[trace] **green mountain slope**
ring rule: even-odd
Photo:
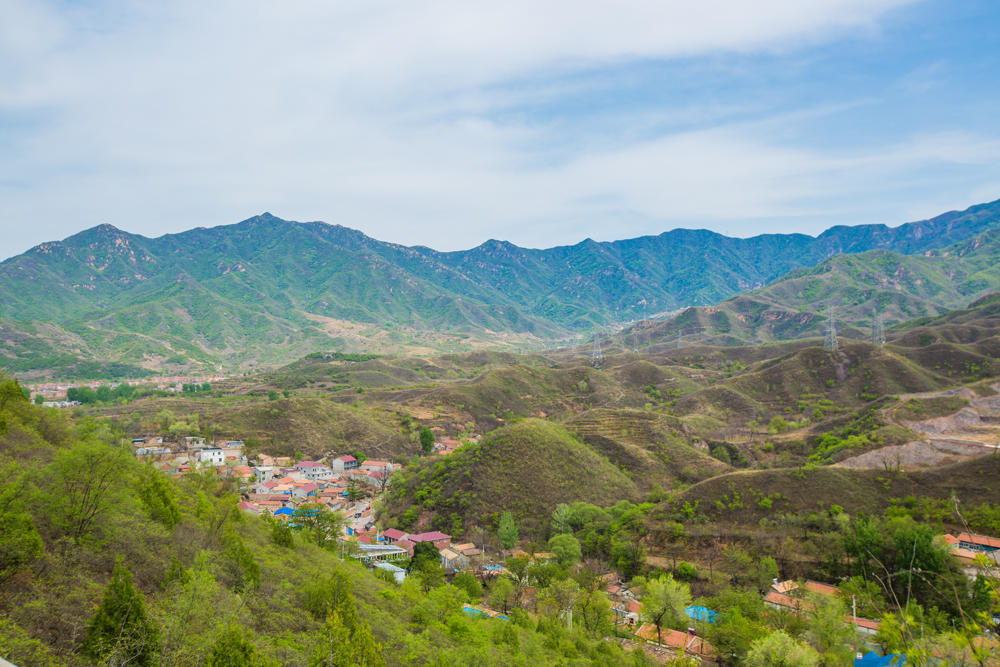
[[[566,337],[577,331],[693,305],[713,303],[770,282],[794,269],[821,265],[792,275],[785,287],[809,301],[811,278],[830,267],[828,256],[882,249],[884,257],[931,252],[929,257],[912,258],[919,276],[949,259],[933,250],[1000,225],[1000,201],[893,228],[877,225],[834,228],[815,238],[802,235],[765,235],[744,240],[704,231],[675,230],[653,237],[603,243],[586,240],[573,246],[536,250],[494,240],[467,251],[446,253],[378,241],[338,224],[286,222],[267,213],[236,224],[148,239],[103,224],[59,242],[46,243],[0,264],[0,317],[15,321],[51,321],[91,345],[81,358],[158,367],[173,357],[190,366],[240,368],[281,363],[313,351],[334,348],[350,351],[438,351]],[[899,310],[912,316],[937,314],[922,303],[954,302],[946,286],[930,281],[900,302]],[[996,283],[986,267],[965,279],[970,293]]]
[[[676,341],[678,330],[687,341],[720,345],[734,345],[823,336],[826,314],[833,309],[840,335],[851,337],[870,336],[872,312],[879,314],[888,326],[916,318],[933,318],[970,302],[1000,287],[1000,230],[990,230],[972,238],[944,248],[910,256],[884,250],[834,256],[811,268],[794,270],[763,288],[745,292],[714,306],[689,308],[670,321],[640,328],[636,333],[645,341],[667,344]]]

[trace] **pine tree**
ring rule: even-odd
[[[98,611],[90,621],[87,636],[82,648],[83,654],[108,666],[133,665],[150,667],[156,663],[161,649],[159,631],[155,623],[147,614],[143,597],[132,583],[132,575],[124,566],[119,557]]]
[[[242,628],[234,622],[230,621],[217,639],[211,650],[205,658],[204,667],[258,667],[260,662],[251,632]]]
[[[510,549],[515,545],[518,539],[518,529],[511,512],[504,512],[501,517],[497,533],[500,540],[505,549]]]
[[[294,538],[291,529],[287,522],[279,520],[272,520],[271,540],[278,546],[291,549],[295,549]]]
[[[181,517],[173,492],[168,481],[153,465],[151,461],[140,471],[136,484],[137,495],[152,519],[161,523],[170,531],[180,522]]]

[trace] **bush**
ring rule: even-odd
[[[688,582],[696,580],[698,577],[698,572],[696,567],[689,563],[683,561],[677,565],[675,576],[677,580]]]

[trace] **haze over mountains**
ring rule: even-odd
[[[812,319],[799,317],[796,325],[762,333],[744,314],[770,312],[767,323],[835,305],[876,306],[893,319],[937,314],[997,287],[995,227],[1000,226],[1000,200],[893,228],[882,225],[832,228],[815,238],[798,234],[732,238],[702,230],[674,230],[660,235],[605,243],[585,240],[573,246],[531,250],[494,239],[468,251],[448,253],[378,241],[350,228],[318,222],[295,223],[264,214],[239,223],[150,239],[103,224],[58,242],[44,244],[0,264],[0,365],[16,371],[77,368],[81,363],[123,363],[114,372],[209,365],[229,369],[286,361],[316,350],[425,351],[502,344],[532,344],[568,338],[608,324],[640,320],[691,306],[710,306],[752,289],[758,290],[721,306],[729,322],[698,321],[704,337],[719,335],[728,344],[819,334]]]

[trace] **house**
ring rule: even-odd
[[[427,542],[431,542],[436,548],[441,549],[450,547],[450,536],[446,534],[436,531],[432,531],[417,535],[407,534],[406,539],[412,543]]]
[[[967,533],[961,533],[958,537],[958,548],[970,551],[985,553],[991,553],[1000,551],[1000,538],[979,535]]]
[[[781,594],[786,594],[799,588],[798,584],[791,580],[780,582],[775,578],[770,588],[774,591]]]
[[[440,549],[442,566],[447,569],[449,568],[455,571],[463,570],[469,566],[469,558],[448,548]]]
[[[318,481],[333,479],[337,473],[325,466],[320,466],[316,467],[311,467],[300,472],[309,480]]]
[[[318,488],[316,484],[312,483],[309,483],[296,487],[292,492],[293,497],[301,497],[314,496]]]
[[[838,587],[810,580],[809,580],[804,584],[807,590],[820,595],[829,596],[836,596],[840,594],[840,590]]]
[[[359,469],[386,474],[384,473],[391,473],[392,469],[392,464],[388,462],[367,460],[359,465]]]
[[[215,466],[223,465],[225,462],[225,455],[222,448],[212,447],[201,449],[199,461],[203,463],[209,463]]]
[[[785,594],[773,590],[768,592],[764,599],[765,604],[775,609],[794,612],[798,612],[800,609],[808,611],[813,610],[815,606],[811,603],[807,601],[798,599]]]
[[[331,462],[331,467],[334,472],[344,472],[358,468],[358,462],[355,457],[347,455],[347,456],[338,457]]]
[[[392,528],[385,531],[383,534],[384,541],[390,544],[397,542],[402,539],[406,538],[406,533],[397,529]]]
[[[844,618],[846,623],[855,626],[857,632],[873,636],[877,634],[881,624],[880,621],[856,617],[848,616]]]
[[[403,569],[386,562],[378,562],[373,566],[381,570],[392,574],[397,584],[401,584],[404,580],[407,572]]]
[[[656,627],[652,624],[646,623],[636,632],[637,636],[648,641],[666,646],[685,653],[700,656],[712,656],[717,654],[716,648],[693,633],[686,633],[661,627],[658,635]]]

